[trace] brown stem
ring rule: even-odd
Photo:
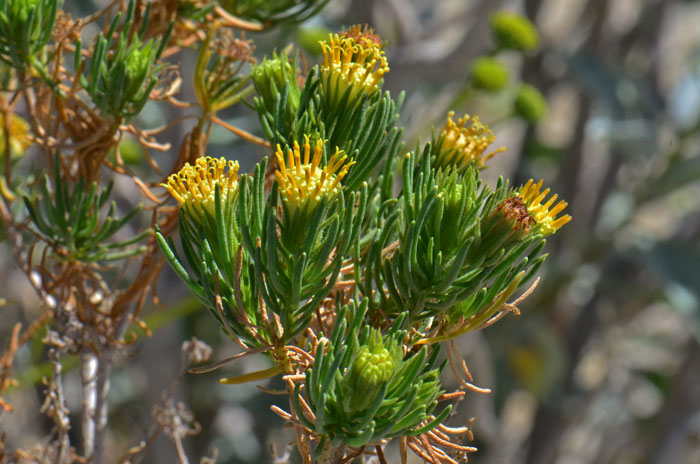
[[[236,17],[227,12],[225,9],[220,6],[216,6],[215,11],[225,22],[227,26],[235,27],[241,29],[251,31],[262,31],[265,27],[265,25],[246,21],[242,19]]]
[[[227,129],[247,141],[263,146],[267,148],[272,148],[269,142],[264,140],[261,138],[249,133],[226,122],[213,115],[210,117],[211,121],[216,123]]]

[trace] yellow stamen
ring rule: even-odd
[[[369,28],[363,29],[359,26],[353,26],[346,32],[339,34],[331,34],[328,41],[321,41],[323,56],[323,61],[320,66],[323,84],[334,99],[341,99],[345,92],[351,88],[349,101],[353,101],[362,92],[369,94],[379,91],[379,84],[389,69],[380,38]]]
[[[207,156],[198,158],[193,165],[186,163],[179,172],[168,177],[167,182],[162,184],[183,208],[199,222],[202,220],[201,215],[203,211],[214,216],[215,194],[216,185],[220,185],[223,201],[238,187],[238,174],[239,166],[237,162],[229,161],[222,157],[218,159]]]
[[[549,193],[551,189],[546,189],[541,192],[543,182],[541,179],[536,185],[531,178],[520,190],[519,193],[526,205],[528,211],[534,220],[539,231],[545,236],[553,234],[561,227],[570,221],[573,218],[568,214],[557,218],[556,216],[567,207],[567,202],[560,200],[552,209],[551,207],[557,199],[557,195],[553,195],[545,204],[541,203]]]
[[[283,150],[278,146],[276,154],[280,166],[275,175],[283,201],[294,211],[319,203],[324,195],[333,196],[340,192],[339,184],[354,162],[345,163],[347,156],[338,148],[325,167],[320,168],[323,152],[323,140],[317,140],[313,148],[313,156],[309,139],[306,135],[302,149],[296,141],[287,154],[288,166],[284,166],[283,160],[284,156]],[[301,153],[303,149],[303,164]]]
[[[468,115],[459,118],[456,123],[453,119],[454,113],[452,110],[448,115],[446,124],[440,133],[434,147],[436,151],[434,161],[436,168],[445,168],[453,166],[461,170],[473,163],[479,168],[485,167],[483,163],[498,153],[505,151],[505,147],[499,148],[489,153],[485,153],[489,146],[495,141],[495,137],[487,125],[481,122],[477,115],[472,118]]]

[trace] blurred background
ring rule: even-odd
[[[474,418],[476,452],[469,459],[477,464],[700,463],[700,178],[700,2],[687,0],[437,0],[331,0],[321,14],[301,25],[246,36],[255,41],[257,59],[292,42],[299,45],[309,66],[319,62],[317,40],[349,24],[371,24],[384,40],[391,70],[384,83],[392,93],[407,92],[402,114],[408,149],[430,138],[431,127],[441,128],[449,111],[479,115],[497,135],[495,146],[509,148],[492,159],[484,178],[493,183],[501,174],[517,185],[540,178],[566,201],[573,220],[548,241],[550,256],[541,271],[541,283],[521,306],[520,316],[510,315],[486,330],[466,336],[459,344],[478,386],[492,389],[492,394],[469,393],[450,423],[458,426]],[[147,307],[144,317],[153,333],[131,345],[117,362],[111,381],[109,453],[113,460],[157,429],[153,408],[182,372],[181,344],[194,336],[213,346],[213,360],[236,354],[238,349],[189,295],[175,275],[166,268],[157,289],[165,308]],[[251,385],[219,386],[216,379],[267,367],[264,357],[251,356],[211,374],[182,375],[171,396],[191,408],[200,429],[184,442],[193,462],[215,453],[221,463],[273,463],[270,442],[281,457],[291,436],[268,407],[279,399]],[[30,446],[46,434],[47,421],[39,414],[43,388],[38,381],[45,373],[39,339],[21,350],[15,365],[19,385],[11,394],[17,412],[0,416],[0,428],[13,446]],[[40,312],[39,303],[21,274],[14,271],[7,245],[0,245],[0,340],[6,340],[14,320],[29,321]],[[540,41],[529,51],[496,50],[488,18],[499,10],[519,12],[535,23]],[[245,172],[267,152],[217,128],[211,135],[208,153],[239,160]],[[240,104],[222,115],[227,121],[253,133],[261,133],[253,110]],[[143,462],[177,462],[173,444],[162,433],[151,446]],[[179,116],[153,104],[142,114],[141,123],[154,128]],[[80,378],[70,359],[65,362],[68,401],[79,407]],[[183,100],[192,99],[191,74],[196,53],[182,55]],[[66,9],[80,15],[90,14],[108,2],[66,1]],[[129,162],[149,180],[157,181],[134,145]],[[116,186],[123,201],[141,202],[128,179]],[[182,124],[159,139],[178,145],[190,127]],[[176,152],[153,155],[167,169],[174,163]],[[280,388],[280,379],[260,383],[267,388]],[[457,383],[446,376],[447,389]]]

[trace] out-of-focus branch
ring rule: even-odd
[[[81,425],[83,444],[83,452],[85,456],[94,456],[95,425],[95,409],[97,401],[97,391],[96,387],[97,381],[97,370],[98,360],[94,353],[86,349],[80,358],[81,367],[80,368],[82,383],[82,398]]]

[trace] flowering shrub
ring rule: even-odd
[[[116,2],[86,21],[70,19],[57,0],[0,0],[0,60],[9,80],[0,101],[3,114],[4,170],[0,211],[15,258],[45,302],[46,339],[54,369],[48,388],[46,412],[56,424],[50,451],[55,463],[85,458],[99,463],[103,456],[111,359],[128,341],[128,328],[140,322],[139,313],[165,261],[246,355],[263,352],[274,364],[269,369],[220,380],[228,385],[282,374],[289,401],[272,409],[296,430],[296,444],[304,461],[345,462],[361,455],[379,455],[390,440],[398,440],[404,457],[409,448],[427,462],[451,462],[474,449],[461,441],[470,428],[445,424],[456,402],[474,387],[453,339],[485,327],[518,308],[508,302],[528,286],[544,258],[544,240],[571,219],[539,181],[512,188],[505,179],[492,186],[480,180],[486,161],[504,148],[491,149],[496,135],[477,117],[447,115],[446,125],[426,144],[407,151],[398,122],[403,95],[395,98],[382,88],[389,66],[382,39],[369,27],[353,26],[321,41],[322,62],[308,68],[284,51],[255,63],[251,43],[234,31],[264,29],[280,22],[301,20],[319,10],[324,1],[291,2]],[[149,102],[196,108],[196,123],[182,142],[173,170],[156,182],[144,181],[128,167],[120,152],[128,135],[149,153],[169,149],[155,138],[167,128],[143,130],[136,119]],[[62,396],[60,356],[79,356],[83,378],[82,446],[77,452],[69,439],[70,419]],[[210,131],[216,123],[257,146],[266,156],[247,174],[234,159],[204,156]],[[149,203],[150,222],[146,222],[138,207],[123,215],[111,199],[114,176],[130,177]],[[217,113],[253,95],[252,101],[266,141],[217,118]],[[186,47],[199,48],[192,82],[196,104],[177,101],[181,78],[169,60]],[[176,443],[197,428],[182,426],[193,418],[167,400],[158,409],[164,429]],[[17,162],[30,140],[53,175],[25,173]],[[38,328],[32,325],[22,337],[16,336],[5,360],[1,390],[7,387],[13,351]],[[461,380],[459,390],[446,393],[439,378],[448,363]],[[109,13],[91,44],[82,44],[83,26]],[[207,357],[194,341],[183,349],[195,361]],[[155,173],[162,165],[146,155]],[[106,263],[124,262],[120,273]],[[144,452],[137,447],[126,454],[132,456]],[[507,84],[507,73],[496,87]],[[171,195],[178,207],[167,205]]]

